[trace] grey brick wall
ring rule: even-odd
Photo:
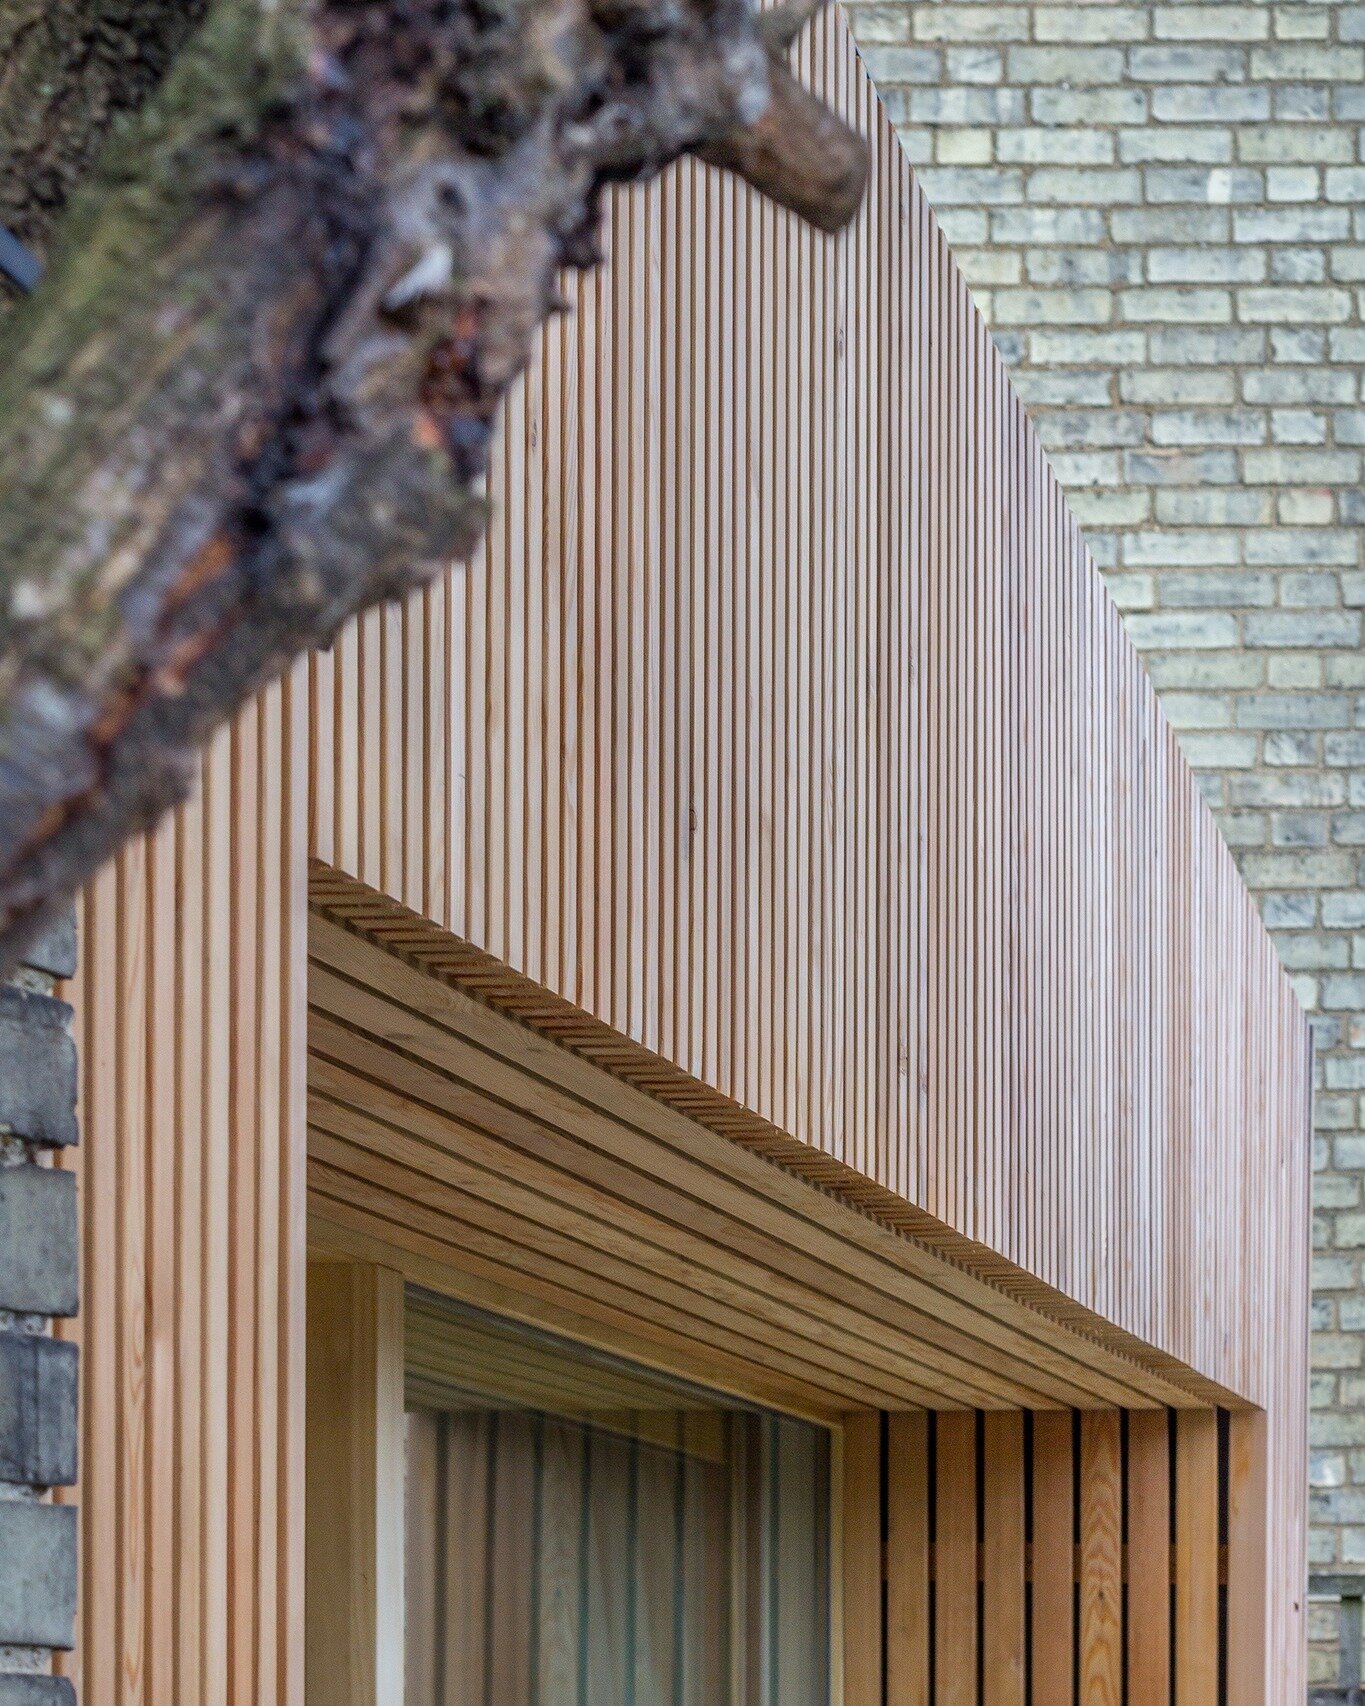
[[[56,1149],[75,1141],[76,1063],[67,1007],[51,994],[56,980],[74,971],[75,938],[72,918],[33,947],[28,964],[9,985],[0,985],[0,1706],[62,1706],[73,1699],[70,1683],[53,1675],[53,1653],[73,1643],[76,1593],[76,1510],[53,1502],[53,1489],[74,1485],[77,1471],[77,1349],[53,1336],[53,1320],[75,1315],[78,1302],[78,1239],[74,1177],[54,1165]]]
[[[1142,4],[1103,0],[1003,5],[995,0],[850,0],[848,11],[869,65],[1067,489],[1314,1022],[1319,1045],[1312,1556],[1320,1573],[1365,1574],[1365,693],[1362,452],[1365,438],[1365,5],[1331,0]],[[1338,1611],[1326,1599],[1314,1606],[1313,1676],[1336,1682]]]

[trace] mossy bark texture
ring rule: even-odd
[[[651,175],[685,152],[704,154],[830,231],[856,210],[865,177],[864,145],[790,76],[784,56],[802,15],[784,10],[759,15],[735,0],[218,0],[135,117],[115,126],[97,171],[74,196],[53,242],[43,287],[0,328],[0,964],[6,962],[119,844],[183,794],[202,740],[251,692],[365,605],[401,594],[473,548],[485,522],[482,483],[496,409],[555,304],[556,271],[597,261],[598,200],[605,183]],[[0,137],[23,126],[0,78]],[[58,149],[58,201],[81,168]],[[15,223],[44,238],[40,198]],[[170,37],[193,20],[189,1],[171,16]]]

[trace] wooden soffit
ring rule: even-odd
[[[515,971],[376,891],[316,862],[309,875],[309,1212],[313,1247],[393,1262],[413,1280],[746,1397],[823,1419],[861,1408],[1139,1408],[1237,1402],[1228,1393],[1106,1323],[828,1156],[800,1143]]]

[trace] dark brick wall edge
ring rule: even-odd
[[[53,1335],[53,1321],[77,1314],[79,1238],[75,1180],[52,1165],[54,1149],[76,1143],[77,1062],[69,1008],[52,994],[54,983],[75,969],[74,912],[32,945],[25,967],[11,984],[0,985],[0,1485],[0,1648],[20,1649],[21,1673],[6,1672],[0,1658],[0,1706],[74,1706],[75,1693],[69,1680],[30,1671],[44,1668],[43,1652],[70,1648],[74,1642],[77,1577],[77,1509],[51,1502],[51,1491],[76,1481],[78,1424],[78,1349]]]

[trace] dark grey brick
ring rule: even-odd
[[[70,1648],[73,1644],[76,1595],[76,1508],[0,1500],[0,1645]]]
[[[79,1353],[75,1345],[36,1335],[0,1331],[0,1480],[44,1487],[73,1485],[77,1477],[77,1385]]]
[[[67,1029],[72,1013],[64,1002],[11,986],[0,986],[0,1120],[19,1136],[47,1145],[69,1145],[78,1141],[75,1108],[77,1075],[75,1044]]]
[[[75,972],[77,963],[77,939],[75,910],[73,906],[48,924],[22,952],[23,963],[60,978],[69,978]]]
[[[73,1684],[66,1678],[13,1675],[0,1677],[0,1706],[76,1706],[76,1696]]]
[[[78,1235],[75,1178],[65,1170],[27,1166],[0,1169],[0,1309],[54,1316],[73,1316],[78,1309]]]

